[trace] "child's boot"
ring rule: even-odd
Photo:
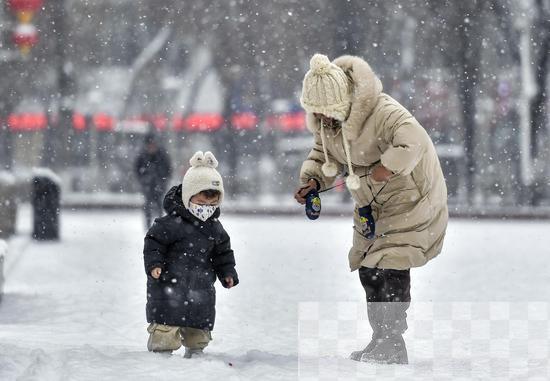
[[[211,335],[210,331],[206,330],[199,329],[187,327],[182,327],[181,332],[183,340],[183,344],[185,347],[185,351],[184,358],[200,357],[203,353],[203,350],[209,343],[211,339]]]
[[[181,339],[180,328],[178,327],[152,323],[147,329],[150,335],[147,344],[148,351],[159,353],[170,354],[181,347]]]

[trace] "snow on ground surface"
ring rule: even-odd
[[[455,379],[550,379],[548,359],[550,343],[549,311],[550,293],[550,222],[451,221],[443,254],[424,267],[412,270],[412,306],[409,312],[409,330],[405,336],[408,345],[410,365],[388,366],[352,362],[346,358],[350,352],[364,346],[370,335],[363,294],[357,274],[347,271],[347,249],[351,239],[350,219],[344,218],[321,218],[313,223],[303,218],[222,216],[222,221],[232,238],[241,284],[230,291],[218,286],[217,319],[212,341],[204,358],[187,360],[182,358],[182,349],[170,357],[148,353],[145,314],[145,277],[142,265],[143,220],[138,211],[64,211],[62,217],[62,241],[51,243],[30,241],[30,210],[23,208],[18,236],[11,238],[5,264],[5,294],[0,305],[0,380],[269,380],[432,379],[436,380]]]

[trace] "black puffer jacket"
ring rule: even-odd
[[[232,276],[236,286],[238,278],[235,268],[235,260],[228,235],[218,220],[219,208],[211,218],[204,222],[192,215],[183,205],[180,185],[171,188],[164,200],[164,205],[167,215],[157,219],[146,235],[144,247],[144,260],[147,277],[147,322],[212,330],[215,318],[215,291],[214,284],[217,276],[226,288],[224,277]],[[150,273],[154,267],[160,267],[162,271],[161,277],[157,280],[152,277]]]

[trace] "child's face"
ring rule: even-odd
[[[202,193],[199,193],[191,197],[190,202],[194,203],[194,204],[206,206],[208,205],[210,206],[214,206],[218,205],[219,199],[219,195],[217,195],[213,197],[208,197]]]

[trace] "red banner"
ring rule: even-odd
[[[190,115],[183,120],[174,120],[174,128],[181,130],[182,128],[186,131],[191,132],[212,132],[218,130],[222,127],[223,123],[223,119],[221,115],[216,113],[195,113]]]
[[[73,116],[73,125],[74,129],[78,131],[82,131],[86,129],[86,119],[84,115],[78,113],[74,113]]]
[[[267,124],[269,128],[280,131],[285,132],[300,132],[306,130],[305,117],[305,113],[301,111],[293,112],[269,116],[267,119]]]
[[[109,115],[102,113],[93,116],[93,123],[97,130],[100,131],[111,131],[114,129],[115,125],[114,118]]]
[[[48,124],[46,115],[41,113],[26,113],[22,114],[11,114],[8,118],[7,123],[10,130],[15,131],[34,131],[41,130],[46,128]]]
[[[157,131],[166,131],[171,128],[176,131],[191,132],[213,132],[222,128],[224,121],[220,113],[193,113],[186,117],[179,115],[174,116],[171,120],[164,114],[142,115],[128,118],[123,121],[137,121],[145,123],[151,123]],[[286,133],[301,132],[306,130],[305,121],[305,115],[302,111],[268,116],[265,122],[268,128]],[[9,128],[14,131],[34,131],[46,128],[48,124],[47,116],[43,113],[21,113],[10,115],[7,121]],[[117,124],[114,117],[105,113],[94,114],[91,118],[91,126],[87,125],[86,115],[75,112],[72,119],[74,130],[83,131],[91,127],[99,131],[113,131]],[[260,121],[257,115],[251,112],[234,113],[231,118],[231,125],[234,130],[254,130],[258,128]],[[124,123],[120,124],[124,129]]]
[[[232,115],[231,121],[231,125],[233,129],[240,130],[252,130],[257,128],[258,124],[258,117],[254,113],[250,112],[245,112],[243,113],[236,113]]]

